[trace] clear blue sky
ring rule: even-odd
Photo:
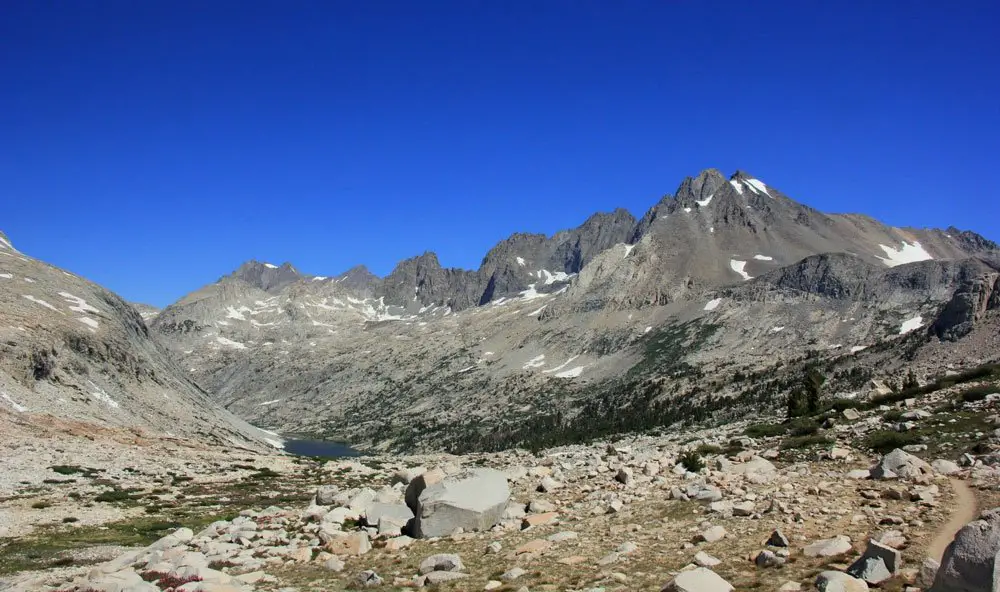
[[[433,249],[448,266],[476,267],[488,247],[515,231],[551,232],[581,223],[591,212],[624,206],[638,216],[684,178],[706,168],[745,169],[802,202],[827,211],[863,211],[896,225],[960,226],[1000,240],[997,187],[1000,168],[1000,8],[995,0],[953,2],[624,0],[295,1],[73,1],[9,0],[0,3],[0,227],[25,252],[91,278],[133,300],[164,305],[253,258],[278,263],[289,260],[306,272],[330,276],[360,262],[385,275],[399,259]]]

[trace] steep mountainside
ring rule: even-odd
[[[87,422],[98,425],[141,428],[152,434],[191,438],[210,443],[256,448],[265,448],[267,435],[218,407],[200,388],[190,382],[152,339],[140,313],[123,300],[89,281],[18,252],[6,237],[0,234],[0,413],[12,413],[29,420],[50,416]]]
[[[713,169],[684,180],[674,196],[666,196],[637,221],[625,211],[594,215],[578,228],[547,236],[517,233],[489,250],[478,270],[443,269],[433,252],[403,261],[383,280],[358,267],[336,278],[292,276],[294,268],[252,262],[162,311],[151,324],[156,336],[194,379],[234,412],[284,432],[346,438],[362,446],[411,447],[491,447],[530,442],[541,434],[570,433],[588,422],[593,430],[614,430],[724,411],[739,400],[761,407],[778,404],[806,364],[825,363],[844,380],[830,380],[829,389],[861,390],[866,377],[893,375],[900,355],[923,361],[929,373],[937,363],[956,359],[938,350],[943,339],[958,353],[982,327],[991,327],[997,303],[997,245],[971,232],[892,228],[862,215],[826,215],[797,202],[742,171],[727,179]],[[267,274],[279,269],[289,271],[279,282]],[[928,347],[937,352],[933,358],[920,358]]]

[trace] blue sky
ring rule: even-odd
[[[303,271],[330,276],[361,262],[383,275],[400,259],[433,249],[448,266],[476,267],[487,248],[514,231],[551,232],[578,224],[594,211],[625,207],[638,216],[683,179],[705,168],[745,169],[798,200],[826,211],[861,211],[897,225],[960,226],[1000,240],[996,190],[1000,159],[1000,40],[995,31],[1000,9],[994,1],[837,2],[536,0],[211,2],[106,0],[85,2],[11,0],[0,4],[0,226],[21,250],[97,281],[129,299],[164,305],[233,269],[245,260],[291,261]]]

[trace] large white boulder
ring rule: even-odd
[[[482,531],[487,530],[501,521],[510,496],[506,476],[501,472],[490,469],[472,469],[454,474],[428,485],[421,491],[417,499],[412,535],[418,538],[436,537],[448,535],[460,528],[466,531]]]

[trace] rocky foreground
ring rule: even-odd
[[[120,591],[316,591],[370,588],[405,589],[432,586],[445,590],[670,590],[682,591],[775,590],[991,590],[1000,539],[1000,510],[980,511],[1000,505],[1000,459],[992,453],[998,396],[971,403],[945,405],[939,397],[865,411],[831,412],[813,445],[793,437],[744,435],[763,431],[743,425],[552,449],[533,454],[523,451],[468,456],[372,457],[328,462],[249,452],[174,448],[169,456],[153,445],[92,440],[47,447],[42,440],[8,444],[8,458],[53,463],[66,453],[106,467],[87,467],[96,478],[74,471],[72,483],[48,483],[22,470],[27,485],[9,483],[2,506],[6,516],[29,515],[37,522],[7,535],[0,553],[0,590]],[[930,434],[885,454],[871,454],[862,448],[884,433]],[[108,545],[115,537],[134,544],[146,526],[146,545]],[[163,514],[175,518],[154,528],[142,520]],[[91,518],[67,522],[67,513]],[[109,491],[124,494],[107,501]]]

